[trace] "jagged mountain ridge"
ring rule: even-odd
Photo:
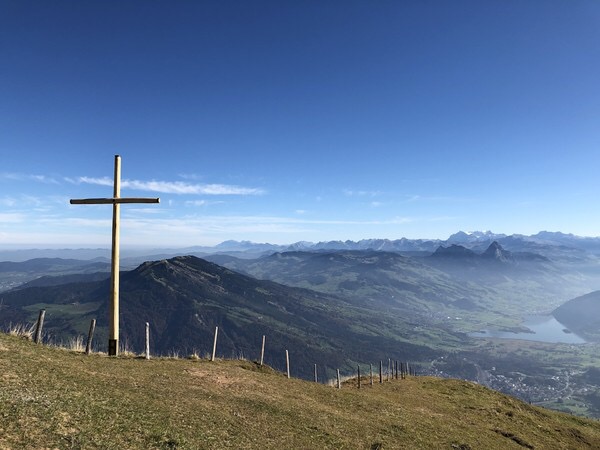
[[[559,279],[565,280],[567,273],[563,268],[544,256],[531,252],[507,251],[498,241],[494,241],[486,247],[475,249],[452,243],[449,247],[441,246],[430,256],[424,257],[423,261],[435,268],[448,274],[454,279],[473,282],[490,286],[495,286],[510,285],[514,282],[539,285],[540,295],[545,287],[556,286]]]
[[[482,260],[495,261],[510,264],[515,264],[526,261],[549,262],[551,261],[544,256],[531,252],[512,252],[504,249],[502,245],[497,241],[493,241],[483,252],[479,253],[469,248],[456,244],[452,244],[449,246],[440,246],[431,256],[435,258],[457,258],[484,261]]]

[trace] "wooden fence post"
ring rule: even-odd
[[[373,386],[373,376],[372,363],[370,363],[370,385]]]
[[[92,341],[96,325],[96,319],[92,319],[90,325],[87,342],[86,345],[85,354],[90,354],[91,351]]]
[[[382,371],[383,365],[382,367],[382,362],[380,359],[379,370],[379,382],[380,384],[383,383],[383,375]]]
[[[262,337],[262,343],[260,361],[260,366],[262,366],[264,361],[264,357],[265,343],[266,337],[264,334]]]
[[[397,381],[398,377],[398,362],[396,359],[395,364],[395,378]]]
[[[290,376],[290,369],[289,358],[289,354],[288,350],[285,351],[286,355],[286,365],[287,377],[289,380]]]
[[[358,380],[358,389],[362,388],[361,387],[361,380],[360,365],[357,366]]]
[[[317,364],[314,364],[314,382],[316,383],[318,382],[317,371]]]
[[[341,385],[340,374],[339,369],[337,369],[337,388],[340,389],[341,389]]]
[[[38,322],[37,320],[35,335],[34,340],[35,344],[40,343],[41,339],[42,332],[45,315],[45,309],[41,309],[39,313]]]
[[[387,375],[387,379],[386,381],[390,382],[390,374],[391,360],[392,359],[388,358],[388,364],[387,373],[386,377]]]
[[[216,326],[215,331],[214,338],[213,349],[212,354],[211,361],[214,361],[215,359],[217,342],[218,332],[218,326]]]
[[[148,360],[150,359],[150,326],[148,322],[146,322],[145,327],[145,359]]]

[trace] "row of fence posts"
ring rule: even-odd
[[[45,315],[45,309],[41,309],[39,313],[38,319],[35,326],[34,337],[33,339],[36,344],[42,343],[42,332],[44,323]],[[96,324],[96,319],[92,319],[90,325],[87,338],[85,350],[85,354],[89,354],[91,353],[93,337],[95,332]],[[145,358],[150,360],[150,351],[149,342],[150,330],[150,326],[148,322],[146,322],[145,343]],[[216,335],[215,340],[216,342]]]
[[[392,360],[388,358],[388,370],[386,376],[386,381],[390,382],[390,374],[392,380],[404,379],[408,376],[417,376],[417,372],[409,363],[397,361],[392,362]],[[360,390],[362,386],[361,371],[360,363],[357,367],[357,386]],[[374,386],[373,366],[369,363],[369,382],[370,386]],[[379,384],[383,383],[383,361],[380,361],[379,366]],[[341,389],[341,378],[339,368],[335,371],[337,376],[336,381],[336,385],[338,389]],[[315,382],[317,382],[317,367],[316,363],[314,368],[315,374]]]
[[[405,379],[407,375],[417,376],[416,371],[406,362],[393,361],[388,358],[388,365],[386,377],[386,381],[390,381],[390,375],[396,379]],[[41,309],[35,329],[34,338],[34,343],[40,343],[42,339],[42,332],[45,315],[45,310]],[[90,353],[96,325],[96,319],[92,319],[90,325],[85,351],[85,355]],[[150,360],[150,325],[147,321],[145,324],[145,359]],[[215,361],[219,326],[216,326],[214,336],[213,347],[210,361]],[[265,350],[266,336],[263,334],[260,357],[260,366],[263,366]],[[291,378],[290,373],[290,362],[288,349],[285,350],[286,366],[286,374],[288,379]],[[383,383],[383,360],[379,361],[379,384]],[[369,377],[370,387],[374,384],[373,366],[369,363]],[[360,364],[357,367],[357,380],[358,388],[361,389],[361,377]],[[337,381],[337,388],[341,389],[340,369],[336,369]],[[318,382],[317,364],[314,364],[314,383]]]

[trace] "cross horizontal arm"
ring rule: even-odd
[[[91,198],[87,199],[71,199],[69,204],[114,204],[137,203],[159,203],[161,199],[157,198]]]

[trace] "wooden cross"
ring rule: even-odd
[[[111,296],[109,318],[109,332],[108,353],[111,357],[118,355],[119,347],[118,343],[119,337],[119,239],[120,217],[120,204],[125,203],[159,203],[159,198],[120,198],[121,171],[121,159],[119,155],[115,155],[114,178],[114,183],[113,198],[70,199],[71,204],[113,204],[112,231],[111,272]]]

